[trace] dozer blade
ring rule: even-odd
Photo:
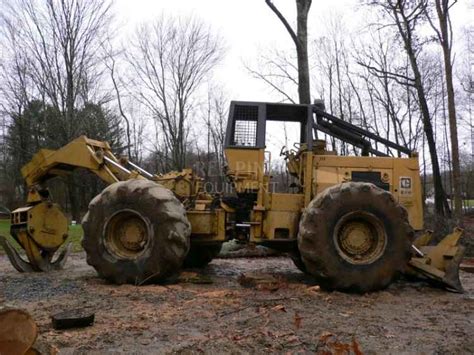
[[[464,291],[459,278],[459,267],[463,257],[465,248],[457,244],[463,233],[463,229],[456,227],[451,234],[448,235],[435,246],[427,246],[431,238],[431,232],[429,231],[416,240],[413,246],[415,254],[409,262],[409,267],[407,271],[408,275],[424,279],[434,284],[445,288],[451,291],[462,293]]]
[[[32,240],[29,240],[27,247],[25,250],[29,261],[25,261],[19,254],[9,241],[4,236],[0,236],[0,244],[5,251],[13,267],[20,272],[50,271],[55,270],[59,270],[63,268],[68,256],[70,254],[72,245],[69,242],[66,247],[62,250],[56,260],[52,261],[53,253],[45,251],[41,251]]]

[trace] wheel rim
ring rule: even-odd
[[[333,236],[334,241],[337,251],[342,258],[352,264],[361,265],[371,264],[380,258],[383,254],[385,250],[387,242],[387,237],[384,226],[380,219],[371,213],[363,211],[357,211],[346,214],[340,219],[336,225]]]
[[[121,259],[135,259],[145,252],[151,239],[151,226],[148,220],[142,216],[138,212],[131,210],[125,209],[116,212],[108,218],[104,226],[104,243],[107,250],[113,255]]]

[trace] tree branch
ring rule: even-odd
[[[278,86],[272,82],[263,74],[251,69],[248,67],[246,67],[250,74],[254,76],[254,77],[263,81],[272,87],[273,89],[281,94],[288,100],[292,103],[295,104],[296,102],[292,99],[290,95],[289,95]]]
[[[300,45],[298,38],[296,34],[289,24],[288,22],[278,9],[272,2],[271,0],[265,0],[265,2],[276,15],[278,17],[285,27],[290,35],[296,46],[299,49]]]
[[[415,87],[415,79],[407,77],[407,76],[390,72],[386,71],[380,69],[364,63],[360,61],[357,61],[357,65],[358,64],[373,72],[378,78],[381,78],[385,76],[389,78],[390,79],[394,80],[401,85]],[[399,80],[402,79],[406,81],[404,82]]]

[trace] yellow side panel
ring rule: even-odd
[[[233,172],[241,175],[246,175],[251,176],[257,180],[263,176],[264,149],[235,149],[229,148],[225,149],[225,153],[228,166],[228,170],[231,174]]]
[[[277,211],[265,211],[265,217],[263,223],[263,227],[264,235],[265,239],[295,239],[297,234],[298,229],[298,225],[301,213],[299,212]]]
[[[423,229],[423,217],[421,183],[419,173],[418,157],[406,158],[376,157],[321,156],[314,156],[313,163],[313,174],[312,195],[313,197],[324,190],[334,185],[351,180],[352,172],[355,171],[380,172],[382,180],[390,186],[389,190],[394,196],[398,202],[408,210],[409,220],[412,227],[417,230]]]
[[[266,200],[266,209],[263,216],[263,239],[293,239],[297,237],[298,225],[302,210],[304,207],[304,194],[275,193],[268,193]]]
[[[191,225],[192,230],[191,235],[192,239],[220,241],[225,241],[225,212],[222,210],[208,211],[210,210],[202,211],[191,210],[187,212],[187,217]]]
[[[232,177],[235,184],[235,188],[237,192],[241,192],[249,190],[257,190],[262,186],[264,179],[264,149],[259,149],[257,148],[253,149],[249,148],[245,149],[239,148],[240,149],[228,148],[225,152],[228,168],[227,175]]]
[[[382,157],[374,157],[352,156],[314,155],[314,163],[324,166],[333,167],[337,167],[356,168],[365,167],[368,171],[378,169],[391,169],[393,166],[393,160],[398,158]],[[412,160],[417,158],[408,158],[406,159],[401,159],[407,161],[407,164],[413,164]]]
[[[314,169],[313,176],[314,176],[313,193],[313,197],[328,188],[338,183],[342,182],[338,172],[338,168],[332,167],[321,166]]]
[[[290,211],[301,212],[304,202],[304,194],[293,194],[277,193],[273,193],[269,195],[269,200],[270,204],[268,209],[275,211]]]

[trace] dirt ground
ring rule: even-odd
[[[13,269],[5,256],[0,256],[0,304],[23,308],[31,312],[39,327],[38,345],[59,350],[59,354],[104,353],[259,353],[266,352],[289,353],[334,353],[348,351],[356,354],[389,353],[461,354],[474,352],[474,274],[460,273],[466,293],[456,294],[433,288],[423,283],[397,282],[384,291],[363,295],[355,295],[322,291],[306,276],[297,270],[289,259],[281,257],[238,259],[217,259],[201,272],[205,278],[188,271],[180,283],[163,286],[153,285],[139,287],[128,285],[118,286],[105,283],[85,261],[85,254],[79,253],[71,256],[64,271],[47,274],[20,274]],[[95,323],[91,327],[61,331],[53,330],[49,315],[72,308],[81,308],[95,312]],[[243,287],[238,281],[240,274],[254,272],[272,275],[279,282],[259,288]],[[206,281],[213,283],[197,284],[196,280]]]

